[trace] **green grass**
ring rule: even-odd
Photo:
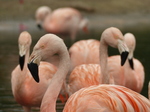
[[[46,5],[52,8],[53,10],[60,7],[66,7],[71,6],[69,7],[74,7],[82,11],[82,13],[96,13],[104,15],[111,14],[118,14],[137,13],[150,13],[150,9],[149,4],[150,4],[150,0],[24,0],[24,4],[20,4],[19,1],[20,0],[0,0],[0,20],[13,19],[25,19],[34,18],[34,14],[36,9],[40,6],[42,5]]]

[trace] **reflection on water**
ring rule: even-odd
[[[20,35],[19,31],[2,31],[4,32],[0,32],[0,112],[18,112],[23,111],[21,106],[16,102],[15,101],[12,95],[11,88],[11,83],[10,81],[11,77],[11,73],[12,71],[18,63],[18,44],[17,44],[19,33]],[[149,67],[150,57],[149,59],[150,47],[150,43],[149,45],[150,39],[150,35],[148,30],[141,30],[137,28],[136,30],[131,29],[127,29],[121,30],[124,32],[122,33],[131,32],[136,36],[137,40],[137,46],[134,54],[135,58],[139,59],[143,64],[145,68],[146,78],[144,85],[144,87],[141,94],[142,94],[147,97],[147,88],[148,82],[150,79],[149,75],[150,71]],[[102,30],[98,31],[91,31],[91,33],[87,34],[79,34],[77,40],[83,39],[94,38],[99,40]],[[37,41],[37,40],[45,33],[41,31],[36,30],[38,31],[28,31],[31,33],[33,40],[32,46],[31,48],[32,50],[33,44],[34,46]],[[57,106],[57,110],[61,110],[63,108],[63,104],[61,104],[58,100]],[[112,55],[117,53],[119,52],[113,49],[109,49],[112,50],[109,52],[111,56]],[[65,42],[69,48],[70,46],[70,40],[66,38],[65,41]],[[39,110],[35,108],[33,111],[37,111]]]

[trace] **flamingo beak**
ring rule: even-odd
[[[28,68],[32,76],[37,83],[39,82],[38,68],[38,65],[36,63],[30,62],[32,63],[28,63]]]
[[[128,59],[131,69],[134,70],[134,67],[133,58],[129,59]]]
[[[40,57],[39,57],[36,55],[34,55],[34,52],[33,52],[30,57],[28,65],[28,68],[32,76],[37,83],[39,82],[39,77],[38,68],[40,61]]]
[[[126,44],[123,40],[118,40],[118,48],[121,55],[121,65],[122,67],[125,63],[125,61],[126,61],[129,54],[129,50]]]
[[[27,51],[27,49],[25,45],[20,45],[19,43],[19,63],[21,71],[23,70],[25,61],[25,55]]]
[[[129,53],[128,51],[125,51],[121,53],[121,66],[123,66],[124,65]]]
[[[41,31],[42,29],[42,28],[41,24],[37,24],[37,26]]]
[[[25,59],[25,55],[21,56],[19,56],[19,63],[21,71],[23,70]]]

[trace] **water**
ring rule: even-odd
[[[19,27],[20,23],[25,24],[27,29],[32,36],[33,40],[33,42],[31,48],[32,50],[32,48],[40,37],[46,33],[44,31],[40,31],[37,29],[33,20],[29,20],[27,21],[6,21],[0,22],[0,112],[18,112],[23,111],[22,107],[16,102],[12,94],[11,87],[11,81],[10,83],[11,77],[11,73],[12,71],[18,63],[18,43],[17,43],[20,32]],[[95,18],[92,16],[87,16],[91,19],[92,23],[90,29],[90,33],[88,34],[84,34],[82,33],[78,34],[78,38],[76,40],[92,38],[99,39],[102,31],[106,28],[110,26],[115,26],[121,29],[123,33],[130,32],[131,32],[136,36],[137,42],[136,50],[135,51],[134,56],[141,61],[145,68],[145,81],[143,89],[141,93],[143,95],[146,97],[148,92],[147,88],[148,82],[150,79],[149,73],[150,73],[149,65],[150,59],[150,43],[149,45],[150,39],[150,31],[148,28],[150,25],[147,21],[148,17],[149,19],[150,17],[146,15],[147,19],[142,18],[135,21],[131,20],[136,18],[138,17],[134,16],[133,17],[129,19],[129,18],[125,16],[121,16],[117,18],[113,17],[99,17],[99,16]],[[64,105],[62,104],[58,101],[57,106],[57,111],[61,111]],[[111,55],[115,54],[118,54],[118,51],[113,49],[109,49],[109,54]],[[65,38],[65,42],[69,48],[71,45],[70,40],[67,38]],[[33,111],[39,111],[36,107]]]

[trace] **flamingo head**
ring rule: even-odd
[[[25,61],[25,56],[29,49],[30,49],[31,41],[32,43],[31,36],[27,31],[25,31],[21,33],[18,40],[19,48],[19,63],[21,70],[23,70]]]
[[[128,59],[131,69],[134,70],[133,56],[136,44],[135,36],[131,33],[127,33],[124,35],[125,41],[129,49],[129,54]]]
[[[43,6],[39,7],[36,11],[35,16],[37,27],[40,29],[42,29],[42,25],[46,17],[51,14],[51,9],[47,6]]]
[[[63,47],[59,45],[64,42],[63,41],[62,39],[57,37],[56,35],[52,34],[47,34],[43,36],[42,36],[34,47],[33,51],[30,56],[28,64],[28,67],[32,75],[36,82],[39,82],[38,67],[40,65],[40,61],[42,60],[45,61],[49,61],[49,58],[55,56],[57,53],[58,57],[63,48],[61,48]]]
[[[101,39],[101,43],[107,45],[108,47],[108,45],[115,48],[118,48],[119,52],[121,56],[121,66],[123,66],[128,56],[129,52],[129,50],[124,40],[123,34],[122,34],[120,30],[114,27],[109,27],[111,28],[107,28],[102,34]]]

